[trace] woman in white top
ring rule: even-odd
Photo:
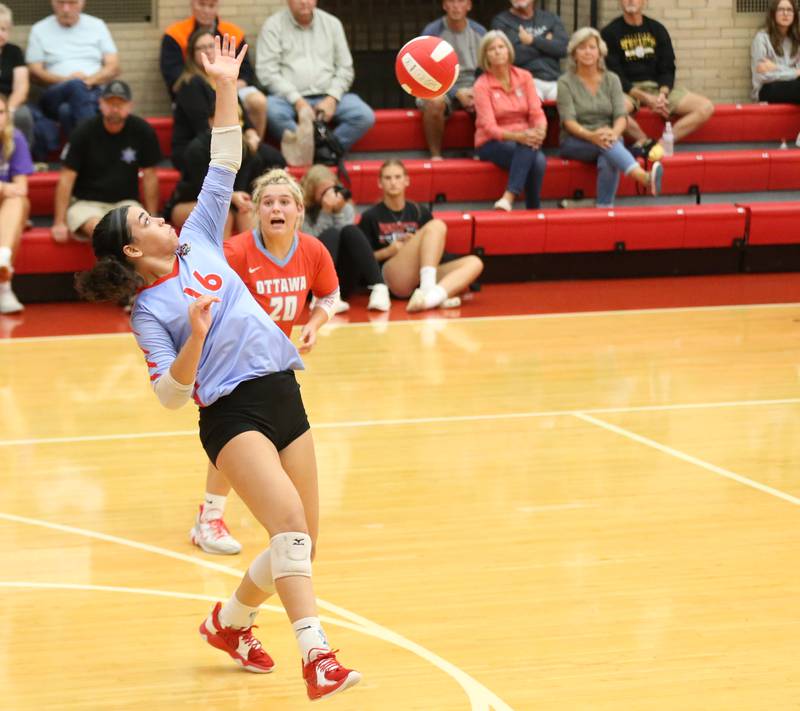
[[[764,28],[756,34],[751,45],[752,97],[754,101],[764,101],[770,103],[800,103],[800,25],[798,19],[798,9],[795,0],[769,0],[768,9]]]

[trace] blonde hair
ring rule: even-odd
[[[13,15],[12,11],[9,7],[2,3],[0,3],[0,20],[7,19],[10,25],[13,25]]]
[[[509,64],[513,65],[515,58],[515,52],[512,44],[504,32],[500,30],[490,30],[485,34],[480,43],[478,51],[478,65],[485,71],[489,71],[489,65],[487,59],[487,53],[489,45],[495,40],[500,39],[505,43],[509,53]]]
[[[599,52],[598,65],[598,70],[605,71],[605,62],[604,60],[608,53],[608,49],[598,30],[592,27],[582,27],[574,32],[569,41],[567,49],[568,61],[567,60],[568,71],[575,73],[577,69],[577,66],[574,55],[576,49],[585,42],[592,38],[596,40]]]
[[[2,149],[2,156],[6,161],[10,161],[15,148],[14,135],[14,123],[10,113],[8,99],[5,95],[0,94],[0,101],[6,109],[6,123],[4,128],[0,134],[0,146]]]
[[[305,205],[310,208],[316,205],[317,202],[315,194],[318,186],[324,182],[332,182],[335,186],[338,182],[337,176],[326,166],[321,164],[315,164],[310,167],[303,177],[300,183],[303,190]]]
[[[253,189],[252,199],[257,208],[260,203],[262,198],[267,187],[274,185],[286,185],[300,210],[303,210],[305,205],[303,191],[298,183],[293,176],[283,169],[272,169],[256,179]]]

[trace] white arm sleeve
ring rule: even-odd
[[[326,312],[329,320],[334,314],[334,308],[339,299],[340,289],[337,287],[333,292],[317,300],[315,307],[320,307]]]
[[[233,126],[213,127],[212,132],[210,152],[211,158],[210,165],[216,165],[227,169],[234,173],[238,172],[241,164],[242,154],[242,131],[239,125]]]
[[[187,385],[181,384],[172,377],[171,372],[168,370],[153,383],[153,389],[162,405],[169,409],[177,409],[181,407],[190,399],[194,383]]]

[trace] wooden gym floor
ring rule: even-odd
[[[800,304],[784,304],[471,318],[338,324],[326,329],[300,378],[314,431],[321,476],[322,522],[315,583],[329,637],[344,661],[364,673],[363,683],[326,704],[339,709],[735,710],[800,709],[800,527],[797,520],[800,501]],[[214,600],[227,597],[251,559],[266,543],[265,536],[234,495],[225,518],[245,548],[239,557],[212,557],[190,546],[187,535],[204,483],[204,465],[193,406],[175,413],[162,410],[150,391],[142,358],[129,334],[0,339],[0,547],[3,623],[0,627],[0,707],[11,709],[306,709],[295,640],[279,606],[269,606],[260,616],[258,634],[278,664],[273,675],[246,674],[195,632]]]

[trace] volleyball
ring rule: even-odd
[[[441,38],[430,36],[420,36],[409,41],[399,50],[395,64],[395,72],[397,79],[403,90],[415,97],[423,99],[432,99],[444,95],[453,85],[458,78],[459,70],[458,57],[452,46]]]

